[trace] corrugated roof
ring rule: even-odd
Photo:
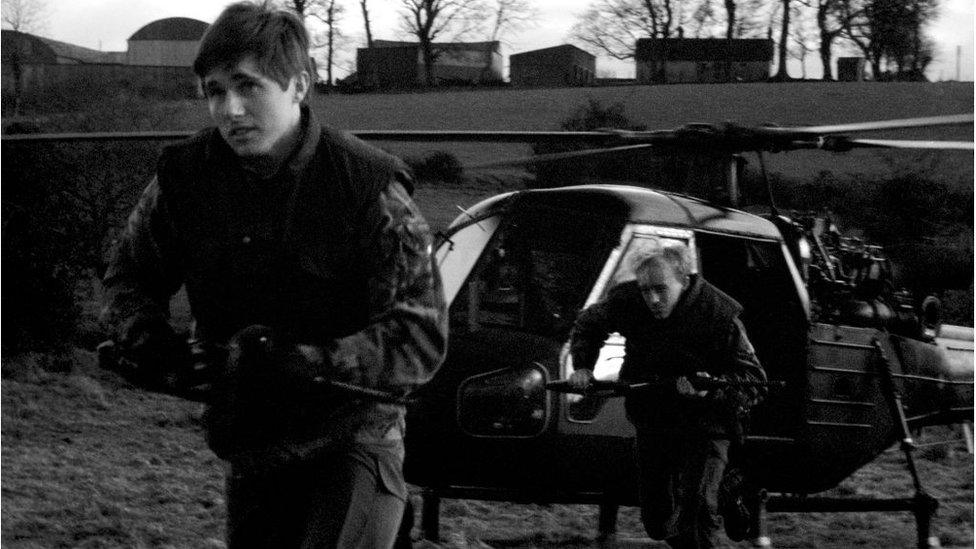
[[[771,61],[773,57],[773,41],[769,39],[688,39],[684,38],[668,39],[656,39],[644,38],[637,41],[635,56],[638,61],[658,60],[679,61]]]
[[[209,24],[199,20],[183,17],[172,17],[154,21],[142,27],[129,38],[130,41],[196,41],[201,39]]]

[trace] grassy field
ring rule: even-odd
[[[96,368],[93,353],[78,351],[66,356],[29,355],[3,358],[2,409],[2,545],[7,548],[76,548],[222,547],[224,505],[221,462],[205,447],[200,426],[201,405],[167,396],[143,392]],[[441,512],[442,548],[565,548],[601,546],[595,539],[596,507],[581,505],[523,505],[445,499]],[[777,548],[913,547],[914,523],[909,513],[855,513],[851,514],[770,514],[769,531]],[[957,441],[923,448],[918,461],[926,489],[942,503],[932,529],[945,547],[971,547],[973,542],[973,460]],[[910,496],[913,490],[900,453],[891,449],[830,492],[834,495]],[[636,509],[624,508],[620,513],[618,547],[664,547],[643,538]],[[941,431],[922,436],[922,442],[936,442],[954,434]],[[431,543],[417,541],[415,548],[432,547]]]
[[[650,129],[668,129],[695,122],[718,123],[733,121],[740,124],[818,125],[966,113],[973,113],[973,83],[844,83],[800,82],[784,84],[755,83],[728,85],[623,86],[602,88],[502,89],[415,93],[314,96],[311,104],[327,123],[344,129],[463,130],[553,130],[591,97],[605,104],[622,103],[627,118]],[[799,152],[771,155],[767,162],[770,172],[798,178],[810,178],[825,170],[840,175],[855,174],[866,177],[898,169],[918,169],[936,173],[941,178],[971,184],[973,177],[972,152],[926,153],[900,151],[896,153],[860,150],[847,153]],[[88,114],[47,115],[36,122],[45,131],[194,130],[210,123],[203,100],[175,102],[155,105],[132,99],[125,103],[95,103]],[[395,152],[409,156],[436,149],[452,150],[466,164],[527,155],[530,151],[527,146],[491,144],[383,144]],[[873,137],[972,140],[972,125],[953,128],[904,130],[871,133]]]

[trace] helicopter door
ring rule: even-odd
[[[621,238],[621,245],[611,253],[584,306],[588,306],[602,300],[613,286],[636,279],[633,268],[634,260],[653,248],[679,244],[685,245],[696,259],[692,272],[698,272],[696,247],[692,231],[672,228],[643,225],[630,225],[625,228]],[[626,417],[622,398],[607,398],[567,394],[561,396],[564,400],[563,412],[559,419],[559,431],[567,433],[627,437],[634,436],[634,429]],[[594,368],[594,377],[599,380],[614,381],[618,379],[624,356],[625,338],[616,332],[609,335],[602,348]],[[562,377],[567,378],[573,371],[568,341],[562,350],[560,364]]]

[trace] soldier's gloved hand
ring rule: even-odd
[[[115,365],[117,371],[133,383],[152,389],[161,389],[172,388],[174,373],[184,370],[190,362],[190,353],[185,341],[177,335],[165,319],[158,317],[136,317],[125,326],[118,345],[119,351],[119,359]]]
[[[303,389],[322,379],[323,374],[326,370],[326,357],[323,351],[315,345],[295,343],[285,334],[266,326],[253,325],[239,331],[232,339],[229,346],[229,367],[239,383],[263,385],[266,390],[272,388],[288,390]]]
[[[684,397],[697,398],[705,398],[708,394],[708,390],[697,390],[687,376],[681,376],[676,379],[675,386],[677,394]],[[704,372],[701,372],[695,375],[699,376]]]
[[[585,391],[593,382],[594,378],[592,370],[586,369],[577,369],[572,373],[568,379],[569,385],[574,389],[581,391]]]
[[[280,437],[284,426],[277,420],[283,408],[294,407],[315,397],[328,398],[313,379],[321,367],[314,364],[314,354],[303,346],[294,344],[286,334],[267,326],[251,325],[237,332],[228,344],[226,366],[214,384],[210,405],[204,417],[208,445],[220,458],[229,459],[243,452],[264,447]]]

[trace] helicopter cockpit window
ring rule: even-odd
[[[617,242],[620,226],[610,227],[606,219],[579,211],[536,207],[528,211],[510,213],[495,233],[465,282],[459,289],[451,307],[451,333],[473,333],[485,328],[504,328],[528,332],[562,341],[566,339],[576,315],[583,305],[610,251]]]
[[[449,307],[469,273],[498,227],[500,219],[497,215],[478,220],[448,235],[446,239],[438,248],[436,252],[436,261],[440,271],[446,301]]]
[[[636,227],[632,233],[632,237],[628,239],[626,247],[613,273],[609,283],[604,287],[600,296],[601,300],[612,288],[621,283],[635,280],[634,266],[638,258],[656,248],[683,245],[689,248],[694,258],[695,254],[695,245],[690,231],[677,229],[646,227]],[[697,265],[693,265],[693,272],[697,272]]]
[[[617,285],[635,279],[634,266],[639,258],[656,248],[683,245],[689,248],[695,257],[695,244],[691,231],[678,229],[646,226],[635,226],[627,229],[624,236],[625,248],[614,265],[607,265],[610,275],[605,285],[601,288],[596,288],[596,295],[588,299],[588,304],[603,299],[610,290]],[[594,378],[604,381],[616,381],[619,377],[619,371],[623,361],[625,340],[621,335],[614,333],[607,338],[594,367]],[[594,420],[603,408],[607,399],[599,396],[583,396],[570,394],[567,398],[569,420],[576,422],[589,422]],[[568,364],[567,376],[572,373],[571,359]],[[697,265],[693,265],[693,270],[697,273]]]

